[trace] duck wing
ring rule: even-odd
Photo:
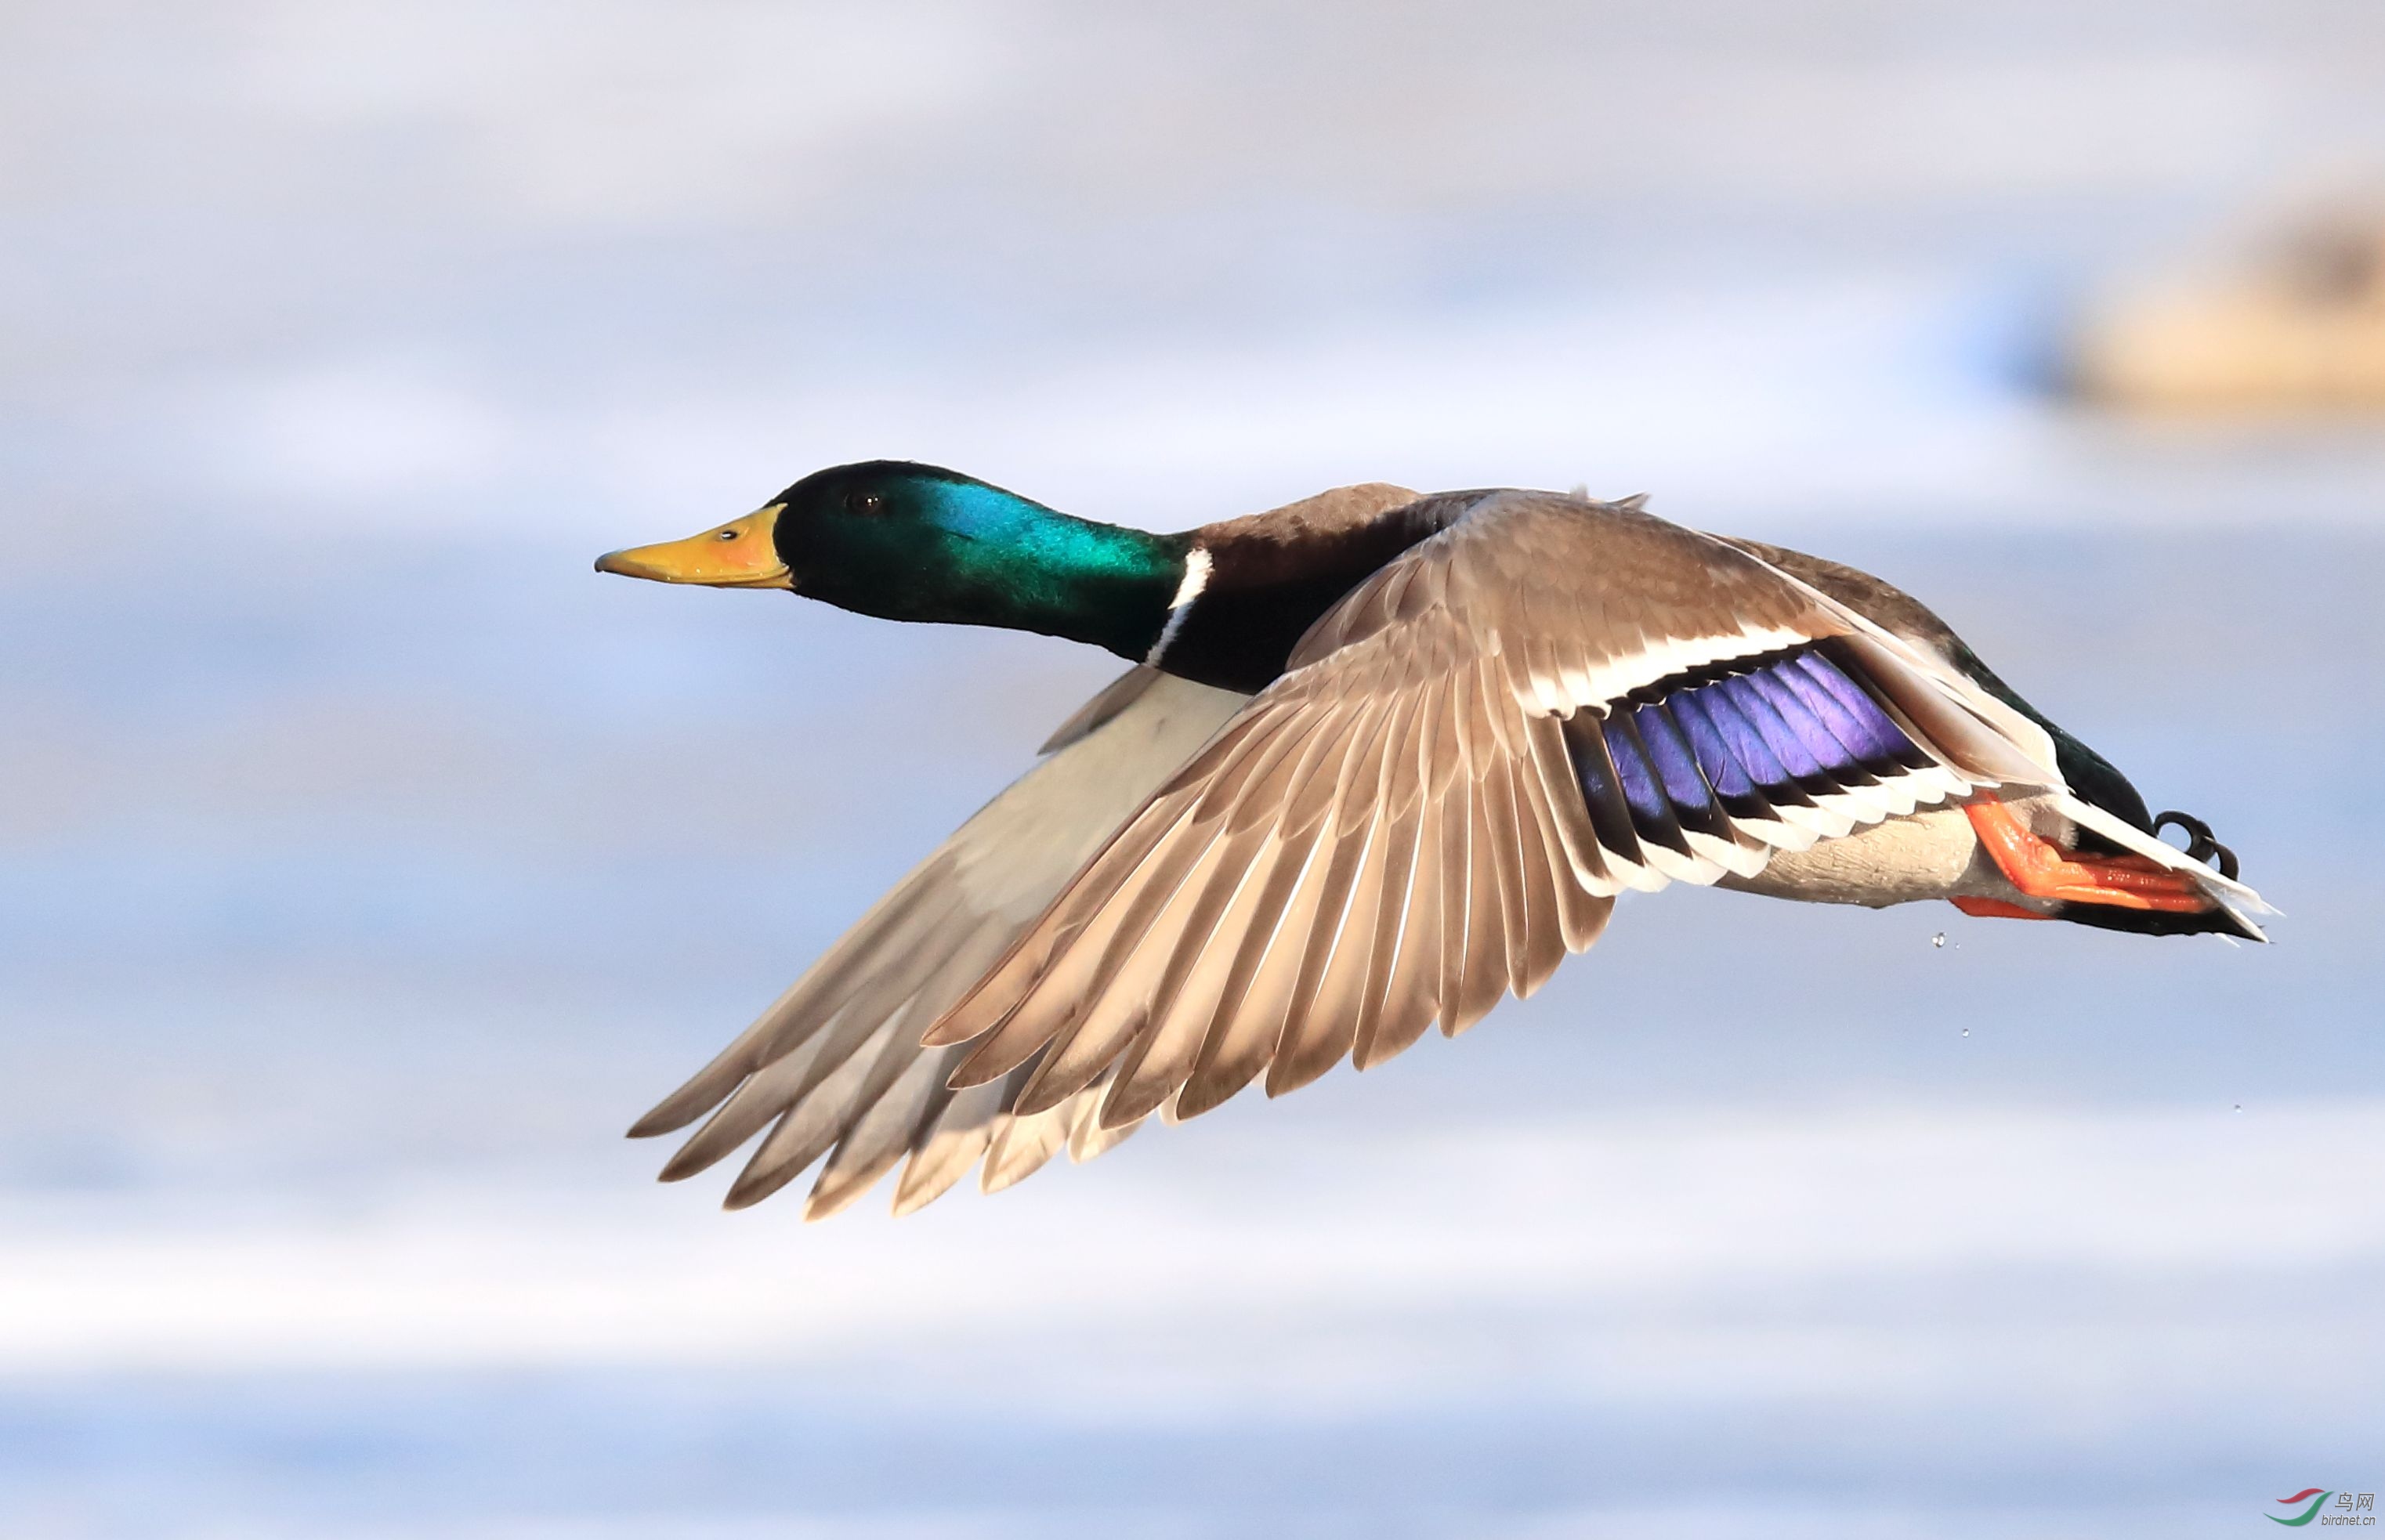
[[[983,1186],[992,1191],[1029,1175],[1065,1143],[1079,1161],[1115,1146],[1133,1125],[1095,1126],[1097,1090],[1020,1117],[1014,1106],[1024,1075],[955,1091],[947,1080],[968,1049],[921,1047],[922,1031],[990,967],[1158,783],[1188,759],[1248,698],[1137,667],[1097,694],[1051,738],[1036,765],[980,810],[905,876],[718,1056],[631,1128],[632,1137],[668,1134],[712,1114],[663,1168],[666,1181],[703,1171],[773,1124],[728,1194],[730,1208],[756,1203],[827,1156],[805,1209],[808,1219],[837,1212],[907,1156],[894,1205],[901,1213],[933,1200],[984,1158]]]
[[[1527,995],[1604,930],[1616,892],[1757,872],[1771,855],[1990,786],[2060,787],[2045,732],[1926,652],[1746,552],[1623,504],[1501,491],[1376,572],[1312,627],[1280,677],[1158,789],[987,975],[928,1032],[930,1044],[967,1047],[955,1085],[1018,1084],[1012,1115],[1028,1118],[1099,1093],[1098,1127],[1129,1127],[1155,1111],[1191,1117],[1264,1075],[1270,1095],[1302,1086],[1348,1057],[1362,1069],[1402,1051],[1435,1022],[1455,1036],[1511,992]]]

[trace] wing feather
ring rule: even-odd
[[[995,1082],[952,1091],[950,1099],[912,1149],[896,1188],[893,1211],[898,1217],[914,1211],[943,1194],[961,1179],[986,1150],[1002,1120],[1007,1117],[1004,1103],[1016,1095],[1016,1087]],[[943,1062],[948,1065],[956,1055],[947,1049]]]
[[[1754,555],[1629,508],[1538,494],[1493,493],[1360,585],[1310,630],[1285,672],[1163,788],[930,1040],[976,1042],[956,1084],[1038,1063],[1018,1112],[1034,1116],[1100,1090],[1099,1127],[1197,1115],[1264,1075],[1270,1095],[1306,1084],[1346,1058],[1364,1068],[1398,1053],[1435,1022],[1455,1037],[1511,992],[1527,995],[1604,932],[1617,890],[1755,874],[1770,857],[2002,778],[2051,777],[2034,745],[1897,640]],[[1876,722],[1906,724],[1926,750],[1895,764],[1822,676],[1746,679],[1826,643],[1882,709]],[[1659,709],[1676,690],[1704,697],[1675,715]]]
[[[1055,738],[1044,757],[905,877],[737,1039],[632,1128],[639,1136],[670,1132],[712,1114],[663,1168],[666,1179],[681,1179],[711,1165],[775,1122],[729,1192],[732,1207],[759,1200],[826,1157],[805,1206],[806,1217],[821,1218],[848,1205],[895,1165],[905,1166],[893,1198],[898,1213],[928,1203],[968,1172],[1007,1124],[1025,1074],[955,1091],[950,1076],[970,1049],[923,1045],[920,1035],[998,963],[1091,858],[1120,851],[1111,837],[1237,713],[1247,698],[1136,668],[1097,695]],[[1123,1132],[1097,1130],[1079,1145],[1084,1159],[1114,1145]],[[1007,1149],[1014,1174],[1031,1138],[1024,1134]]]

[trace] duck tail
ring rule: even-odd
[[[2065,792],[2056,800],[2057,810],[2074,823],[2126,851],[2192,877],[2215,908],[2210,914],[2175,915],[2081,905],[2066,906],[2062,918],[2106,927],[2167,933],[2213,931],[2263,943],[2269,939],[2254,916],[2280,913],[2238,878],[2234,854],[2210,839],[2207,825],[2167,812],[2153,822],[2155,830],[2171,821],[2187,827],[2194,842],[2182,851],[2101,808]],[[2207,863],[2215,855],[2225,858],[2216,868]]]

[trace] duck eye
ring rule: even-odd
[[[734,529],[724,529],[719,531],[717,538],[723,541],[734,540],[739,538],[739,531]]]
[[[884,509],[884,500],[881,494],[873,491],[858,491],[848,495],[847,504],[850,511],[862,515],[877,515]]]

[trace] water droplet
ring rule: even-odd
[[[1969,1037],[1971,1034],[1969,1027],[1966,1027],[1962,1029],[1961,1035],[1966,1037]]]
[[[1941,932],[1934,935],[1931,941],[1932,948],[1942,949],[1946,944],[1947,938],[1945,933]]]

